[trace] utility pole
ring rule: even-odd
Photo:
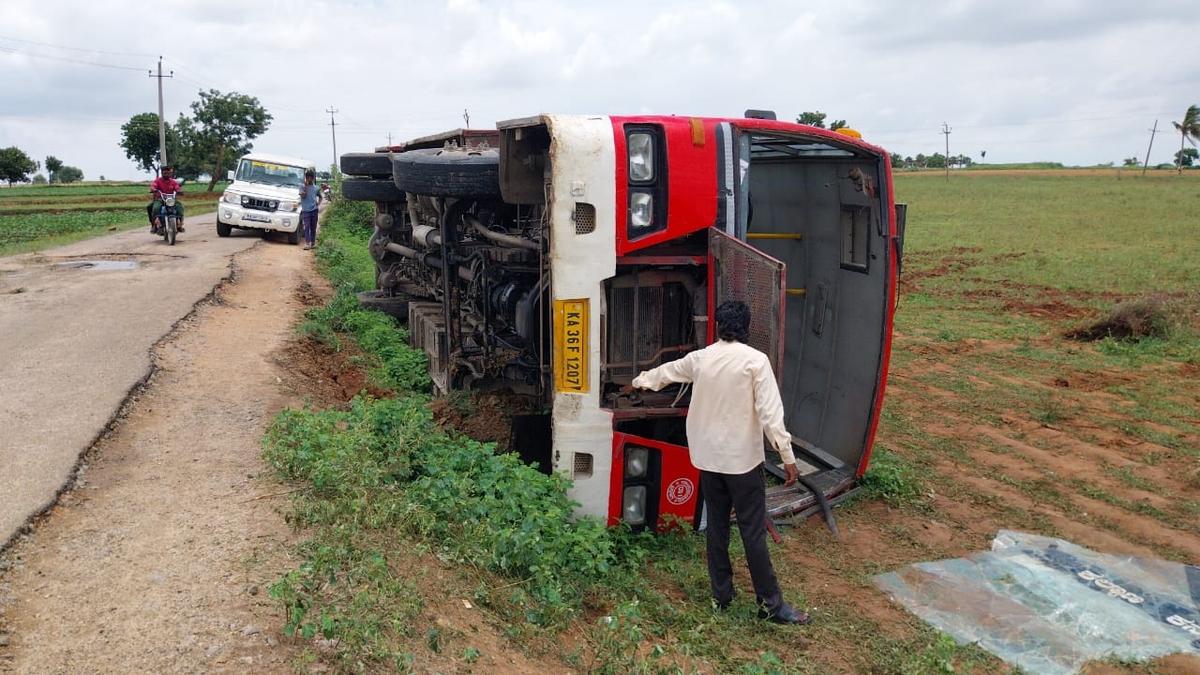
[[[160,161],[159,164],[160,172],[162,167],[167,165],[168,159],[166,149],[165,122],[164,114],[163,81],[164,78],[173,78],[173,70],[167,75],[163,75],[162,66],[162,57],[160,56],[158,60],[157,69],[157,75],[153,71],[149,71],[149,77],[157,79],[158,101],[159,141],[160,141],[159,156]]]
[[[389,131],[387,134],[387,143],[388,147],[391,147],[392,143],[392,135]]]
[[[945,175],[947,182],[949,178],[949,167],[950,163],[949,152],[949,136],[953,129],[950,127],[944,121],[941,133],[945,135]]]
[[[336,147],[336,134],[335,130],[336,124],[334,116],[339,111],[331,106],[325,111],[331,115],[330,127],[331,125],[331,133],[333,148],[333,166],[336,173],[338,164],[338,157]]]
[[[464,128],[469,130],[470,126],[469,118],[470,119],[468,110],[465,107],[463,113],[464,124]]]
[[[1155,120],[1154,126],[1151,131],[1151,135],[1142,172],[1141,176],[1145,176],[1148,165],[1148,162],[1153,143],[1153,141],[1157,131],[1157,120]]]

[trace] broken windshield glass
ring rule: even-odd
[[[1200,567],[1156,559],[1101,554],[1060,539],[1002,530],[993,541],[992,550],[956,559],[919,563],[874,578],[877,585],[916,615],[964,644],[975,643],[1013,665],[1038,673],[1074,673],[1087,661],[1114,657],[1126,660],[1147,660],[1178,652],[1200,654]]]

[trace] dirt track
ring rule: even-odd
[[[188,218],[188,229],[172,247],[142,229],[93,239],[35,254],[0,258],[0,332],[4,337],[4,351],[0,359],[0,533],[0,548],[30,517],[52,503],[59,489],[67,483],[80,455],[99,436],[128,394],[150,371],[150,349],[229,273],[230,257],[260,241],[248,233],[228,238],[217,238],[212,214]]]
[[[265,242],[235,257],[235,279],[220,290],[216,304],[203,304],[154,350],[157,370],[142,394],[127,407],[125,419],[91,451],[79,486],[49,513],[32,535],[21,539],[2,559],[13,568],[0,574],[0,672],[127,672],[290,671],[292,650],[278,630],[282,623],[278,604],[267,597],[267,587],[289,563],[283,557],[291,534],[275,508],[278,485],[272,483],[258,454],[264,427],[277,409],[297,401],[281,381],[276,359],[304,306],[292,294],[301,282],[315,277],[309,254],[289,245]]]

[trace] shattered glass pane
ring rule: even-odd
[[[975,643],[1007,662],[1032,673],[1075,673],[1086,661],[1115,657],[1128,660],[1147,660],[1178,652],[1200,654],[1200,567],[1154,559],[1101,554],[1060,539],[1002,530],[993,541],[992,550],[956,559],[919,563],[874,578],[875,583],[910,611],[963,644]]]

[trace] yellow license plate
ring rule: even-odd
[[[582,393],[589,391],[589,299],[555,300],[554,344],[556,389],[561,392]]]

